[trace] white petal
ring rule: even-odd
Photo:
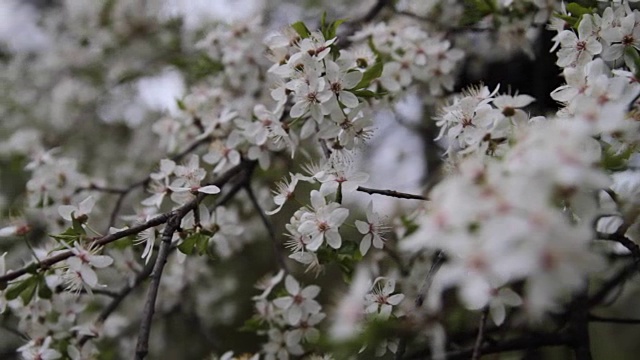
[[[368,234],[370,231],[370,227],[369,223],[360,220],[356,220],[355,223],[355,225],[359,232],[364,235],[364,234]]]
[[[89,263],[93,266],[97,268],[104,268],[109,266],[113,263],[113,259],[109,256],[103,255],[95,255],[90,257]]]
[[[345,221],[349,214],[349,210],[344,208],[338,208],[333,211],[330,215],[328,220],[329,224],[333,227],[335,227],[339,226]]]
[[[358,106],[359,102],[358,103],[358,99],[353,93],[346,91],[341,91],[340,94],[340,101],[346,106],[350,108],[354,108]]]
[[[300,292],[300,288],[299,284],[295,279],[295,278],[290,275],[286,275],[288,276],[285,279],[285,287],[288,292],[292,295],[296,295]]]
[[[273,304],[277,307],[281,309],[286,309],[290,307],[293,303],[293,299],[291,296],[288,296],[279,298],[273,300]]]
[[[290,308],[287,313],[287,318],[289,322],[289,324],[294,325],[298,324],[302,316],[302,309],[298,306],[293,305],[295,306],[290,307]]]
[[[319,293],[321,289],[320,288],[319,286],[315,285],[312,285],[308,286],[302,290],[301,295],[306,299],[312,299],[316,297]]]
[[[198,192],[209,194],[216,194],[221,192],[220,188],[214,185],[207,185],[209,186],[200,187],[198,190]]]
[[[78,204],[80,214],[89,214],[94,206],[94,205],[96,201],[93,197],[94,196],[90,196]]]
[[[87,266],[83,266],[80,270],[81,277],[84,282],[91,287],[95,287],[97,284],[97,276],[95,272],[89,267]]]
[[[370,234],[368,234],[364,236],[361,242],[359,248],[360,252],[364,257],[368,251],[371,245],[371,238]]]
[[[58,207],[58,212],[61,217],[66,220],[71,221],[72,219],[72,213],[77,212],[77,208],[75,206],[69,205],[62,205]]]
[[[405,296],[404,294],[394,294],[387,299],[387,302],[392,305],[397,305],[404,300]]]
[[[325,233],[326,240],[329,245],[333,248],[336,249],[340,248],[341,244],[341,237],[339,233],[336,229],[331,229],[326,232]]]

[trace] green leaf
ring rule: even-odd
[[[566,15],[556,12],[552,15],[563,20],[567,22],[571,27],[576,28],[577,28],[578,21],[579,19],[578,18]]]
[[[400,219],[402,224],[406,229],[405,237],[410,235],[414,233],[419,227],[413,220],[405,216],[401,216]]]
[[[591,14],[593,13],[593,9],[586,7],[583,6],[576,2],[572,2],[568,4],[567,3],[566,8],[567,12],[572,14],[574,17],[579,18],[586,14]]]
[[[199,232],[196,242],[196,246],[199,255],[203,255],[208,254],[209,244],[210,238],[212,237]]]
[[[75,241],[79,240],[80,236],[86,234],[85,230],[78,224],[74,223],[72,227],[67,228],[66,230],[59,234],[49,234],[49,236],[59,241],[61,241],[67,244],[71,244]]]
[[[47,285],[45,280],[43,276],[41,276],[38,285],[38,297],[44,299],[49,299],[51,298],[53,294],[51,290]]]
[[[634,65],[635,69],[631,69],[637,78],[640,74],[640,54],[639,54],[637,49],[631,46],[629,46],[625,48],[624,53],[625,60],[629,60],[629,58]]]
[[[382,61],[377,61],[373,66],[365,71],[361,80],[354,88],[348,90],[357,90],[361,89],[366,88],[370,85],[372,81],[380,77],[382,73],[383,69],[383,65]]]
[[[493,0],[463,0],[463,14],[461,22],[459,25],[466,26],[474,24],[496,11],[497,7]]]
[[[84,222],[83,220],[75,218],[72,214],[72,227],[76,234],[81,235],[85,235],[86,233],[85,229],[82,226],[83,223],[86,222],[86,216]]]
[[[384,96],[388,95],[388,92],[383,91],[375,92],[374,92],[370,90],[363,89],[354,91],[353,90],[353,94],[361,98],[374,98],[378,99],[383,97]]]
[[[38,283],[39,282],[35,281],[23,291],[20,296],[22,297],[24,305],[25,304],[29,304],[35,295],[37,291],[38,287]]]
[[[268,324],[259,317],[258,316],[254,316],[247,320],[246,320],[242,327],[238,330],[244,332],[249,332],[254,333],[257,331],[261,330],[265,330],[269,328]]]
[[[601,165],[604,169],[614,171],[619,171],[627,169],[627,163],[631,155],[635,153],[636,149],[635,147],[629,147],[622,152],[618,152],[609,145],[609,144],[601,142],[602,146],[602,152]]]
[[[178,250],[187,255],[191,255],[192,254],[197,240],[197,236],[193,236],[196,234],[192,235],[191,235],[184,239],[184,241],[179,245],[178,246]]]
[[[30,288],[28,287],[35,287],[37,284],[38,277],[33,276],[17,283],[11,285],[5,293],[5,298],[8,300],[14,300],[24,292]]]
[[[291,26],[301,37],[302,38],[307,38],[309,37],[311,33],[307,27],[302,21],[298,21],[298,22],[291,24]]]
[[[178,99],[176,100],[178,108],[183,111],[187,110],[186,109],[186,106],[184,102],[180,99]]]

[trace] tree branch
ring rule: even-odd
[[[595,315],[590,315],[589,317],[589,321],[594,322],[601,322],[610,323],[621,324],[636,325],[640,325],[640,319],[617,318],[602,317]]]
[[[534,334],[502,341],[498,343],[487,343],[479,348],[483,355],[487,355],[513,351],[521,351],[529,349],[552,346],[565,346],[569,345],[571,340],[568,336],[560,334]],[[446,354],[446,360],[469,360],[473,355],[474,347],[450,352]],[[429,350],[422,350],[406,357],[405,360],[415,360],[428,358]]]
[[[381,195],[398,198],[404,199],[425,200],[429,200],[424,196],[405,193],[392,190],[383,190],[363,187],[359,186],[356,190],[362,192],[372,195],[376,194]]]
[[[430,268],[426,276],[423,284],[418,293],[418,295],[415,300],[415,305],[417,308],[421,307],[424,302],[427,293],[431,285],[433,278],[438,271],[444,261],[445,257],[442,251],[437,251],[433,256],[433,260]]]
[[[630,277],[637,273],[637,266],[635,262],[626,266],[615,275],[603,284],[596,293],[589,298],[588,303],[589,308],[599,305],[609,295],[612,290],[616,288]]]
[[[169,220],[163,232],[161,240],[160,247],[152,272],[150,276],[151,280],[144,307],[141,323],[139,330],[136,348],[136,359],[143,360],[148,353],[148,343],[153,315],[155,311],[155,305],[163,271],[165,265],[168,257],[173,235],[179,228],[183,216],[178,213]]]
[[[612,234],[603,233],[599,232],[597,234],[597,238],[602,240],[613,241],[618,243],[622,245],[629,250],[637,264],[640,263],[640,247],[635,242],[628,238],[622,233],[619,231]]]
[[[477,336],[475,342],[471,359],[474,360],[479,360],[482,354],[481,351],[481,347],[483,343],[484,331],[486,324],[489,308],[484,308],[481,314],[481,318],[479,324]]]
[[[588,300],[588,288],[584,288],[575,298],[570,307],[569,331],[572,339],[572,346],[576,360],[591,360],[592,358],[590,347],[589,323]]]
[[[160,248],[150,277],[151,281],[144,306],[141,324],[139,329],[135,355],[137,360],[143,360],[148,353],[148,344],[151,328],[152,319],[155,311],[155,306],[163,270],[170,252],[172,238],[174,233],[179,230],[181,221],[189,212],[195,210],[200,202],[208,195],[200,192],[196,198],[177,210],[168,220],[161,238]],[[226,175],[232,170],[237,169],[224,183],[228,182],[233,176],[240,172],[244,171],[245,175],[250,174],[255,166],[255,161],[244,161],[227,172]],[[213,185],[222,186],[220,179]]]
[[[195,199],[177,209],[158,216],[142,224],[98,238],[93,239],[92,246],[103,246],[128,236],[137,234],[146,229],[160,225],[165,223],[178,214],[183,214],[182,217],[195,208],[199,203],[208,194],[199,193]],[[37,261],[35,261],[17,270],[9,270],[7,273],[0,276],[0,284],[4,284],[19,277],[28,273],[46,270],[55,264],[65,260],[73,256],[73,252],[67,250]],[[215,185],[220,187],[227,183],[236,175],[242,171],[247,167],[247,163],[243,162],[227,171],[214,181],[208,185]]]

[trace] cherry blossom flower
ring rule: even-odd
[[[140,258],[145,259],[145,264],[147,264],[152,257],[153,249],[157,237],[156,228],[149,228],[139,233],[137,237],[136,244],[145,243],[145,247]]]
[[[273,210],[265,212],[268,215],[272,215],[278,213],[282,208],[286,202],[294,197],[294,192],[298,182],[299,178],[292,174],[290,174],[291,182],[282,181],[276,184],[277,190],[273,190],[274,196],[274,203],[278,206]]]
[[[62,205],[58,207],[58,212],[62,218],[68,221],[72,221],[72,218],[76,219],[81,222],[85,222],[88,218],[88,214],[90,214],[95,204],[95,200],[92,195],[85,199],[79,203],[77,207],[72,205]]]
[[[83,287],[90,293],[92,288],[96,287],[98,284],[97,276],[93,268],[105,268],[111,265],[114,261],[111,257],[104,255],[96,255],[101,250],[97,247],[86,249],[79,244],[75,243],[71,250],[74,255],[66,260],[67,267],[63,276],[67,285],[67,290],[78,294]]]
[[[358,98],[352,92],[346,91],[356,86],[362,78],[363,74],[358,71],[348,71],[349,69],[339,65],[335,62],[331,61],[326,61],[326,80],[328,84],[328,88],[336,95],[333,97],[331,102],[328,106],[333,109],[338,109],[339,107],[338,101],[348,108],[355,108],[358,104]]]
[[[285,287],[289,295],[275,299],[273,302],[275,306],[285,311],[285,318],[289,324],[294,325],[298,324],[303,317],[309,314],[317,314],[321,309],[320,305],[314,298],[320,293],[320,287],[316,285],[310,285],[302,289],[297,281],[290,274],[285,279]]]
[[[582,66],[593,59],[595,55],[600,54],[602,50],[602,46],[595,36],[593,18],[588,14],[583,16],[578,27],[578,36],[572,30],[564,30],[557,35],[557,39],[560,41],[561,47],[558,53],[558,59],[556,63],[559,67],[576,66]]]
[[[379,278],[374,281],[372,293],[365,295],[365,303],[366,313],[374,314],[384,320],[388,319],[391,314],[393,307],[399,305],[405,298],[404,294],[392,294],[395,290],[395,280],[386,278]]]
[[[23,359],[28,360],[53,360],[61,358],[63,356],[57,350],[50,348],[51,343],[53,339],[51,336],[47,336],[44,340],[40,339],[31,340],[26,344],[17,349]]]
[[[349,210],[341,207],[336,203],[326,203],[324,196],[319,192],[314,189],[311,193],[311,201],[313,212],[307,212],[302,216],[300,225],[298,231],[303,234],[311,236],[311,242],[307,245],[307,249],[311,251],[316,251],[326,239],[327,244],[335,249],[340,248],[342,241],[338,228],[342,225],[348,216]]]
[[[367,222],[356,219],[355,224],[359,232],[364,235],[360,243],[359,249],[361,254],[364,256],[368,251],[371,245],[378,249],[382,249],[384,245],[385,240],[382,234],[383,234],[390,229],[381,222],[377,213],[373,212],[373,203],[369,202],[366,211]]]
[[[326,171],[321,182],[322,184],[319,191],[324,196],[337,192],[339,185],[343,193],[353,193],[358,187],[369,179],[369,175],[363,172],[353,170],[353,165],[349,164],[334,162],[333,166]]]
[[[251,299],[255,301],[258,300],[266,299],[267,297],[275,286],[280,283],[284,276],[284,270],[280,270],[278,273],[273,276],[268,276],[262,279],[257,283],[255,287],[263,291],[261,295],[255,296]]]
[[[298,84],[294,89],[295,95],[295,102],[290,111],[290,116],[294,118],[302,117],[309,111],[311,116],[317,123],[321,122],[324,116],[328,114],[330,109],[325,104],[332,98],[332,92],[327,87],[324,78],[313,80],[308,84],[304,82]]]
[[[269,338],[269,342],[263,345],[263,350],[265,354],[265,360],[289,360],[289,354],[294,355],[302,355],[305,351],[296,340],[296,338],[291,336],[291,332],[289,331],[282,332],[281,330],[273,328],[268,331]]]

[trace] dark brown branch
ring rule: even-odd
[[[617,242],[622,245],[627,249],[628,249],[637,263],[640,263],[640,247],[635,242],[628,238],[622,233],[619,231],[613,234],[609,234],[598,232],[596,237],[599,239]]]
[[[637,273],[637,266],[635,262],[626,266],[621,270],[614,276],[605,282],[599,289],[596,293],[589,298],[588,305],[590,308],[598,305],[602,303],[609,295],[613,290],[617,288],[631,276]]]
[[[640,325],[640,319],[618,318],[601,317],[596,315],[590,315],[589,317],[589,321],[592,322],[597,322],[612,323],[619,324],[636,325]]]
[[[181,214],[181,218],[185,216],[189,211],[192,211],[207,194],[199,193],[195,199],[177,209],[158,216],[142,224],[98,238],[93,239],[92,246],[103,246],[128,236],[137,234],[146,229],[157,226],[168,222],[171,218]],[[29,264],[17,270],[10,270],[5,274],[0,276],[0,284],[6,283],[28,273],[40,271],[48,269],[53,265],[67,259],[73,255],[73,251],[67,250]],[[214,181],[208,185],[215,185],[220,187],[227,183],[236,175],[247,167],[247,163],[243,162],[227,171]]]
[[[429,200],[425,196],[405,193],[400,192],[392,190],[383,190],[363,187],[359,186],[357,189],[357,191],[363,192],[371,195],[376,194],[392,197],[404,199],[425,200]]]
[[[361,18],[356,21],[356,23],[363,24],[361,23],[366,23],[371,21],[383,10],[387,7],[393,7],[393,1],[389,0],[378,0],[374,6]]]
[[[144,307],[141,323],[139,330],[136,348],[136,359],[143,360],[148,353],[148,342],[151,328],[151,324],[155,309],[157,295],[160,285],[163,270],[167,260],[170,251],[173,234],[179,229],[181,221],[185,214],[178,213],[168,221],[161,238],[160,248],[152,272],[150,276],[151,280]]]
[[[170,252],[172,238],[174,233],[179,230],[182,219],[190,212],[197,208],[199,204],[208,194],[199,193],[193,200],[176,210],[168,220],[161,238],[160,248],[150,277],[151,281],[147,295],[143,312],[141,325],[139,329],[136,350],[136,359],[143,360],[148,353],[148,344],[151,328],[151,324],[155,309],[155,305],[160,284],[163,270]],[[233,175],[228,176],[226,181],[222,182],[219,178],[213,185],[221,186],[226,183],[235,175],[244,171],[245,175],[251,173],[256,164],[254,161],[248,162],[243,162],[226,172],[225,176],[232,171]]]
[[[526,350],[552,346],[570,346],[571,340],[568,336],[560,334],[542,334],[534,334],[506,340],[496,343],[491,343],[487,342],[484,346],[481,346],[480,350],[483,355],[487,355],[513,351],[522,351]],[[453,351],[446,354],[446,360],[467,360],[471,358],[475,349],[472,347],[462,350]],[[429,350],[421,350],[405,357],[404,360],[420,360],[429,358]]]
[[[570,308],[569,330],[572,340],[572,346],[576,360],[591,360],[592,358],[590,347],[589,320],[588,296],[587,298],[588,288],[586,288],[578,294],[572,302]]]
[[[481,349],[483,342],[484,332],[487,320],[487,317],[489,312],[489,308],[485,308],[482,312],[481,317],[479,324],[477,335],[474,345],[473,351],[471,359],[474,360],[479,360],[482,354]]]

